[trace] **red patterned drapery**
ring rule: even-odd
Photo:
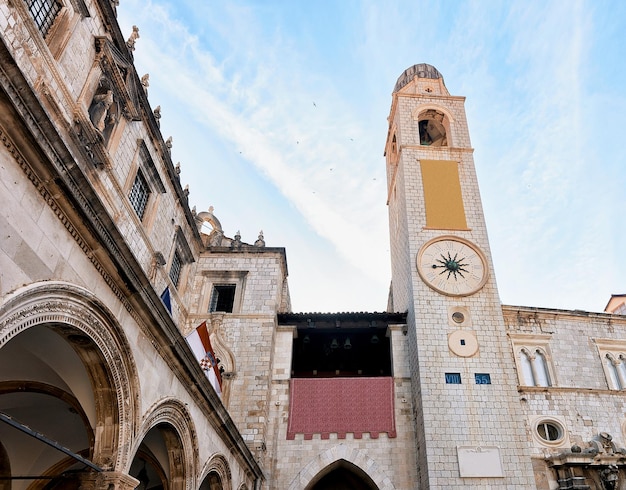
[[[293,378],[290,384],[290,403],[287,439],[294,439],[296,434],[304,434],[304,439],[311,439],[314,434],[321,434],[321,439],[328,439],[331,433],[336,433],[339,439],[345,438],[347,433],[352,433],[356,439],[361,438],[363,433],[369,433],[371,438],[377,438],[381,432],[387,433],[389,437],[396,437],[394,410],[393,377],[380,377],[352,378]]]

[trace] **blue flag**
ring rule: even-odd
[[[170,296],[169,287],[166,287],[160,297],[163,303],[166,307],[170,314],[171,315],[172,313],[171,300]]]

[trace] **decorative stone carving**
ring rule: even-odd
[[[573,489],[584,490],[594,488],[602,488],[606,490],[614,490],[620,487],[620,481],[623,477],[623,473],[626,468],[626,449],[617,447],[609,433],[601,432],[588,442],[584,448],[576,444],[572,446],[570,450],[559,453],[547,458],[548,465],[556,472],[559,485],[558,490]],[[588,482],[592,483],[591,487]]]
[[[599,471],[599,475],[603,486],[605,490],[614,490],[618,488],[618,479],[619,481],[618,466],[616,465],[609,465],[609,466]]]
[[[156,278],[156,272],[159,268],[164,266],[166,263],[164,256],[161,252],[154,252],[151,262],[150,274],[149,275],[151,282]]]
[[[160,120],[162,116],[161,113],[161,106],[159,105],[154,109],[153,114],[156,121],[157,126],[160,128]]]
[[[238,250],[242,248],[242,243],[241,238],[240,231],[237,231],[236,235],[235,235],[234,239],[231,243],[231,249],[235,249]]]
[[[144,89],[146,96],[148,95],[149,79],[149,74],[147,73],[141,77],[141,83]]]
[[[222,231],[220,230],[213,230],[209,237],[209,246],[222,246],[223,238],[224,240],[224,235]]]
[[[254,246],[259,247],[265,247],[265,244],[263,232],[262,230],[259,232],[258,239],[255,241]]]
[[[93,125],[105,138],[105,143],[112,128],[115,124],[117,120],[117,108],[114,97],[113,91],[105,87],[103,88],[95,94],[90,105],[89,112],[90,119]]]
[[[626,455],[626,449],[622,448],[618,449],[614,442],[612,441],[612,437],[609,433],[605,432],[601,432],[593,438],[589,443],[589,447],[584,452],[596,455],[599,454],[613,455],[617,453],[621,454]]]
[[[100,489],[115,490],[134,490],[140,482],[131,476],[120,472],[109,471],[109,472],[83,474],[80,478],[80,490],[96,490]]]
[[[137,81],[136,77],[130,75],[133,71],[132,61],[128,59],[128,54],[122,54],[110,40],[105,37],[96,37],[95,41],[96,55],[96,59],[102,74],[102,78],[108,81],[106,88],[112,90],[116,102],[119,107],[121,115],[130,120],[141,120],[142,116],[139,92],[145,88]],[[100,85],[103,85],[102,80]]]
[[[126,46],[132,51],[136,50],[135,49],[135,45],[136,41],[140,36],[139,35],[139,30],[137,26],[133,25],[131,34],[127,41]]]

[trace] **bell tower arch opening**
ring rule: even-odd
[[[450,126],[448,117],[441,111],[434,109],[427,109],[420,112],[418,116],[419,144],[422,146],[444,147],[449,145],[448,135]]]

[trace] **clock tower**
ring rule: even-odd
[[[534,479],[527,446],[526,423],[522,415],[515,368],[512,361],[493,269],[464,108],[464,97],[450,95],[438,70],[428,64],[418,64],[406,70],[399,78],[393,91],[385,153],[387,173],[392,267],[392,282],[389,307],[395,311],[408,311],[407,332],[413,389],[413,407],[416,423],[419,489],[483,488],[528,489]]]

